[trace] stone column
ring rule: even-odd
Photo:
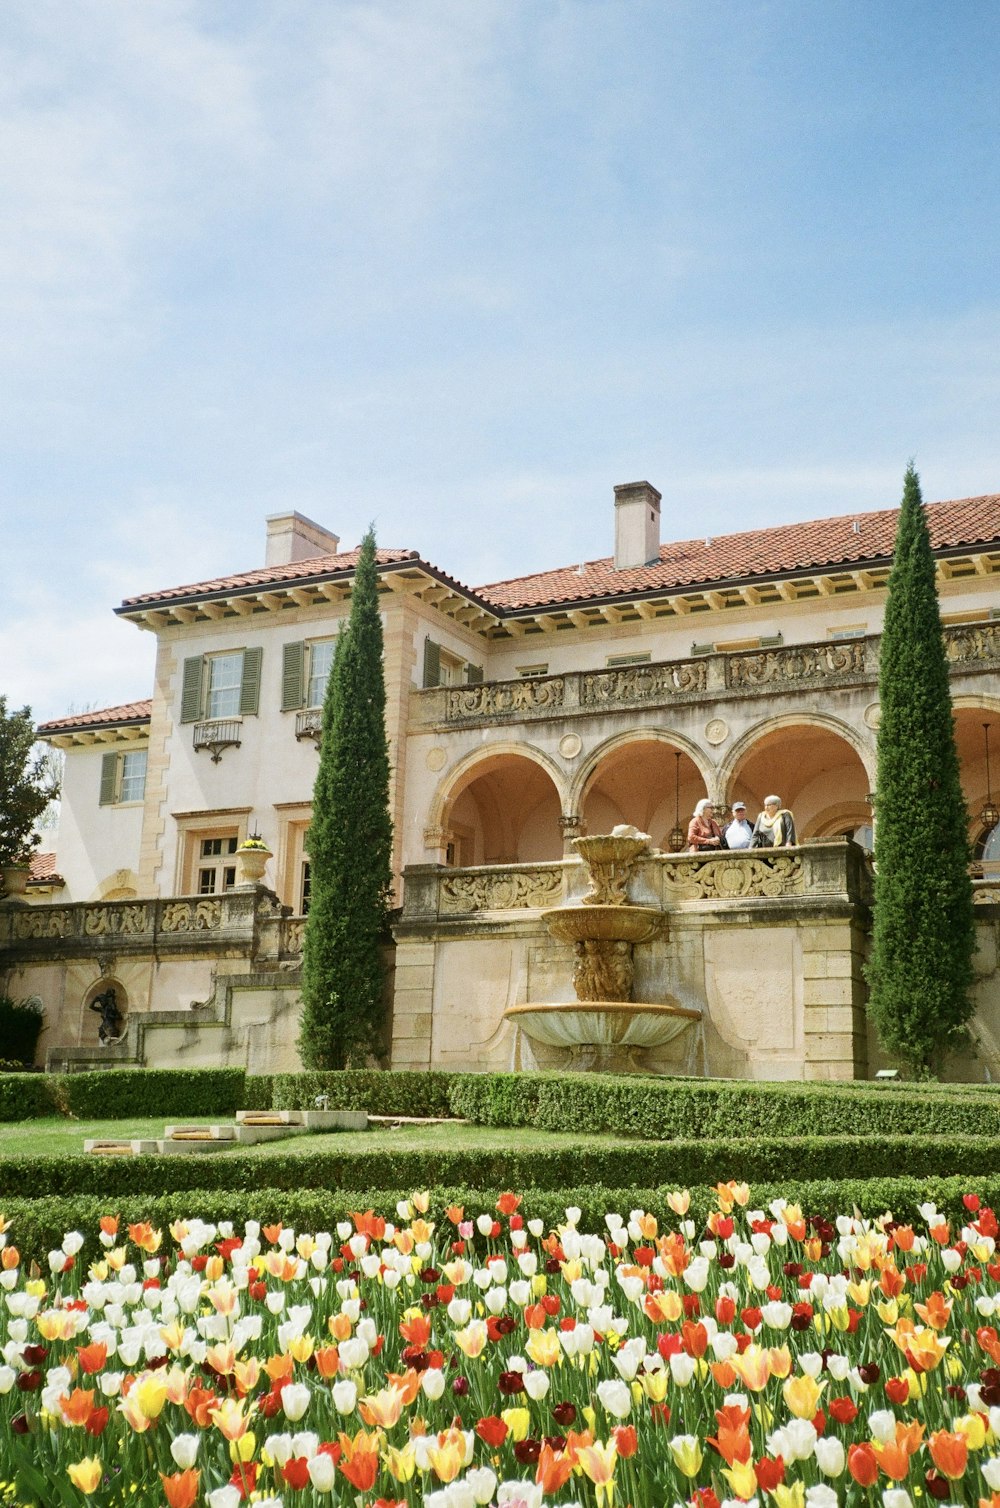
[[[560,816],[559,822],[563,837],[563,851],[565,857],[576,857],[575,851],[572,846],[572,840],[582,834],[582,816],[578,813],[568,813]]]

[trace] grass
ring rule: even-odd
[[[253,1146],[238,1146],[241,1155],[267,1156],[317,1152],[357,1151],[359,1145],[372,1150],[426,1151],[479,1148],[490,1151],[548,1147],[556,1151],[577,1146],[582,1139],[570,1133],[541,1132],[532,1128],[500,1128],[476,1126],[465,1122],[446,1122],[424,1126],[405,1125],[394,1129],[374,1129],[366,1133],[350,1132],[312,1133]],[[82,1154],[85,1139],[111,1138],[132,1139],[160,1139],[168,1122],[162,1118],[119,1121],[69,1121],[59,1117],[4,1124],[0,1131],[0,1157],[56,1157]],[[604,1138],[588,1135],[587,1144],[604,1141],[617,1146],[621,1139],[612,1135]],[[212,1155],[226,1157],[227,1152]]]

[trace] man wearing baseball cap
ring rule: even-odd
[[[752,825],[747,819],[745,803],[737,801],[732,804],[731,812],[732,820],[725,830],[726,845],[730,850],[749,849],[754,831]]]

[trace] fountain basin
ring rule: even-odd
[[[701,1011],[669,1003],[656,1004],[625,1001],[579,1001],[571,1003],[524,1003],[508,1007],[504,1015],[530,1038],[545,1045],[575,1049],[581,1046],[633,1048],[649,1048],[661,1046],[671,1041],[693,1023],[700,1021]]]
[[[641,942],[649,939],[663,923],[663,914],[653,908],[628,905],[591,904],[546,910],[542,915],[550,935],[560,941],[573,943],[599,941]]]

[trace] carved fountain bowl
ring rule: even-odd
[[[515,1025],[520,1027],[532,1040],[554,1047],[577,1048],[583,1045],[610,1048],[651,1048],[665,1045],[702,1018],[700,1011],[672,1003],[655,1004],[616,1001],[558,1004],[528,1003],[508,1007],[504,1014]]]
[[[604,941],[637,943],[648,940],[663,924],[664,914],[653,908],[627,905],[590,904],[545,910],[542,915],[551,936],[559,941],[571,943]]]
[[[573,839],[573,846],[588,865],[594,863],[602,865],[614,864],[619,865],[623,864],[632,865],[649,847],[649,836],[636,837],[607,835],[594,835]]]

